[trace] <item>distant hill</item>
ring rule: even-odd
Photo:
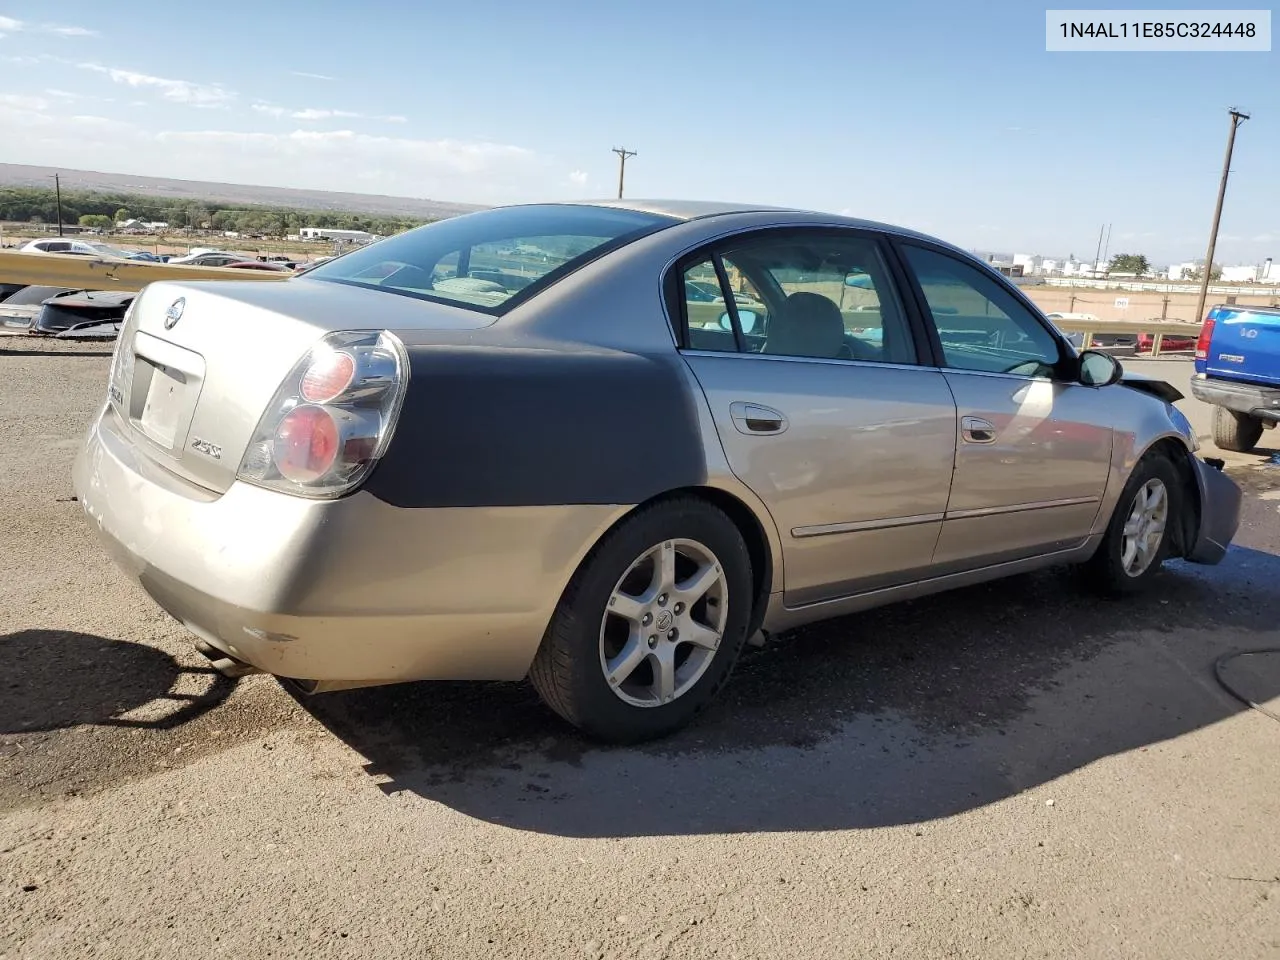
[[[128,193],[182,200],[199,200],[207,203],[250,204],[311,210],[408,216],[429,219],[445,218],[484,208],[476,205],[391,196],[156,178],[113,173],[0,163],[0,186],[51,187],[53,173],[59,174],[63,189]]]

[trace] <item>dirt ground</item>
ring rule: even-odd
[[[1226,563],[1212,569],[1173,564],[1147,597],[1113,604],[1090,600],[1064,571],[1031,576],[810,627],[748,652],[722,698],[697,725],[668,741],[636,750],[588,745],[543,708],[525,684],[420,684],[295,699],[268,676],[233,683],[208,672],[185,634],[107,562],[73,501],[68,470],[80,435],[105,390],[107,348],[0,339],[0,957],[8,959],[217,957],[402,958],[1110,958],[1273,960],[1280,952],[1280,725],[1229,696],[1214,681],[1213,662],[1226,652],[1280,644],[1280,472],[1262,455],[1232,459],[1231,470],[1249,490],[1245,525]],[[1232,660],[1228,678],[1257,701],[1280,705],[1280,657]]]

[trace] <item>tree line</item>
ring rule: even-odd
[[[427,222],[421,218],[388,216],[353,212],[311,210],[296,208],[241,204],[221,206],[195,201],[183,201],[123,193],[62,190],[62,222],[104,229],[133,218],[151,222],[165,222],[172,229],[188,228],[279,236],[295,233],[302,227],[361,230],[380,235],[391,235]],[[0,221],[55,223],[59,217],[55,189],[31,187],[0,187]]]

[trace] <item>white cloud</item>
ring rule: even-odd
[[[44,23],[38,24],[19,20],[5,16],[0,16],[0,30],[9,33],[25,32],[57,35],[67,37],[83,37],[96,36],[97,32],[83,27]]]
[[[25,110],[39,111],[47,109],[49,105],[48,101],[40,97],[12,94],[0,94],[0,105]]]
[[[587,172],[580,170],[574,170],[568,174],[569,182],[577,186],[585,186],[588,181],[588,176]]]
[[[307,108],[307,109],[290,112],[289,116],[293,119],[303,121],[317,121],[329,119],[364,119],[384,122],[401,123],[407,122],[407,118],[399,115],[381,116],[335,109],[327,109]]]
[[[488,204],[525,201],[566,194],[564,166],[553,158],[510,143],[378,135],[350,130],[318,130],[299,125],[290,130],[254,132],[231,129],[177,130],[154,127],[155,112],[129,111],[122,99],[119,116],[93,116],[78,103],[65,105],[63,114],[53,97],[31,97],[16,93],[0,95],[0,130],[11,133],[5,138],[6,162],[40,165],[65,164],[70,156],[92,156],[93,168],[149,176],[238,183],[276,185],[318,190],[354,191]]]
[[[223,107],[235,99],[237,94],[217,84],[203,84],[190,81],[169,79],[131,71],[107,67],[93,63],[80,63],[79,68],[107,75],[113,82],[137,89],[150,89],[158,91],[162,98],[171,102],[201,107]]]
[[[290,71],[291,75],[303,78],[327,81],[334,81],[334,77],[322,74],[302,71]]]
[[[84,99],[83,95],[71,92],[53,88],[49,88],[43,92],[47,95],[58,99],[71,101]]]
[[[251,110],[277,118],[283,117],[287,111],[283,107],[261,102],[251,104]]]

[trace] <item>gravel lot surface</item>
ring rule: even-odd
[[[1066,572],[1029,576],[808,628],[748,652],[721,700],[692,730],[645,749],[599,749],[580,740],[519,684],[419,684],[296,699],[268,676],[230,682],[210,673],[188,637],[107,562],[73,501],[68,470],[80,435],[104,391],[109,346],[0,339],[0,958],[326,957],[737,958],[1106,957],[1276,959],[1280,950],[1280,725],[1229,696],[1214,682],[1213,663],[1223,652],[1280,644],[1280,469],[1264,465],[1269,453],[1230,460],[1250,499],[1238,545],[1220,568],[1171,565],[1148,597],[1113,604],[1090,600]],[[1280,656],[1234,660],[1224,669],[1251,696],[1280,710]],[[1143,367],[1185,382],[1189,363],[1161,362]],[[1188,399],[1188,414],[1208,432],[1205,411]]]

